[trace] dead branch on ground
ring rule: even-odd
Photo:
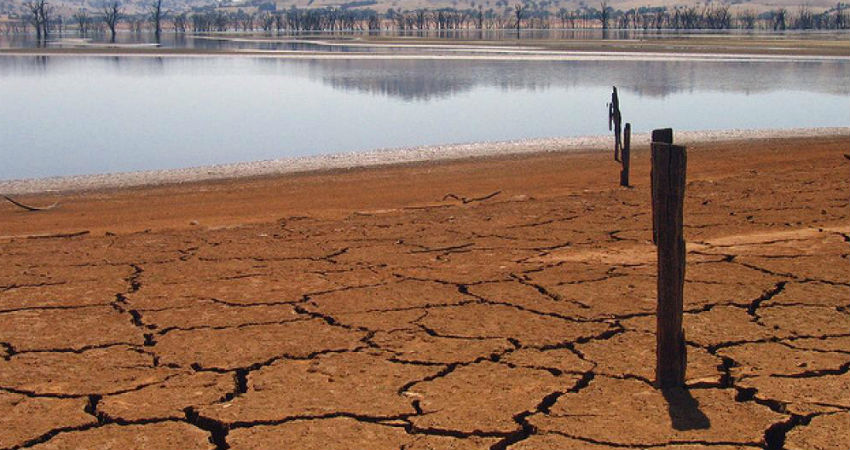
[[[443,202],[449,199],[454,199],[460,201],[464,204],[481,201],[487,200],[496,196],[502,192],[500,190],[491,193],[487,195],[480,197],[466,198],[468,197],[462,197],[452,193],[446,195],[442,198]]]
[[[81,231],[65,233],[46,234],[28,235],[26,239],[39,239],[62,238],[69,238],[81,236],[89,234],[91,232],[88,230]]]
[[[11,203],[19,207],[31,212],[48,210],[57,207],[59,202],[55,202],[51,205],[44,207],[39,207],[27,205],[17,201],[9,197],[10,196],[3,195],[3,199],[4,198]]]

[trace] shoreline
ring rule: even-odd
[[[95,42],[69,35],[49,42],[47,48],[0,48],[0,55],[55,55],[154,56],[159,57],[182,56],[242,56],[247,55],[282,58],[423,58],[446,57],[456,59],[561,59],[568,60],[588,58],[704,58],[710,60],[787,60],[797,58],[805,60],[848,60],[850,53],[845,44],[847,33],[839,31],[825,31],[821,33],[794,33],[777,35],[773,33],[718,34],[701,32],[693,34],[664,34],[650,33],[648,38],[639,33],[631,37],[618,36],[600,39],[567,36],[544,38],[531,36],[520,39],[508,39],[488,37],[378,36],[351,34],[325,35],[312,33],[296,35],[245,33],[213,33],[187,34],[191,39],[261,44],[307,43],[318,48],[301,50],[219,49],[180,47],[160,47],[152,41],[132,43],[117,43]],[[339,53],[322,51],[321,47],[345,47],[348,51]],[[386,55],[375,54],[369,50],[382,50],[394,51]],[[411,51],[408,55],[394,54],[399,48]]]
[[[8,180],[0,180],[0,193],[7,195],[31,195],[162,186],[201,182],[246,179],[308,173],[318,173],[346,170],[416,164],[551,153],[606,152],[614,141],[611,135],[561,138],[539,138],[509,141],[481,142],[377,149],[322,155],[212,165],[173,169],[64,176]],[[823,127],[786,129],[680,131],[675,133],[676,142],[680,144],[839,136],[849,135],[850,127]],[[649,145],[650,133],[636,133],[632,135],[633,147]]]

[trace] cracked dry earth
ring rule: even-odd
[[[311,175],[291,180],[348,196],[349,209],[304,205],[277,218],[252,224],[249,215],[230,214],[216,226],[186,226],[192,217],[176,216],[170,226],[143,231],[147,224],[81,213],[87,203],[115,201],[109,192],[84,196],[54,212],[37,215],[1,208],[7,230],[32,219],[31,235],[67,222],[116,220],[117,233],[94,232],[78,237],[6,238],[0,244],[0,449],[465,449],[545,450],[647,448],[670,450],[847,449],[850,444],[850,294],[847,163],[841,156],[847,137],[806,141],[773,141],[691,146],[685,221],[688,246],[684,321],[688,351],[687,390],[661,392],[654,389],[655,251],[650,242],[646,150],[636,151],[633,189],[612,188],[617,175],[609,154],[557,155]],[[359,182],[398,191],[392,199],[368,203],[346,188]],[[252,183],[274,191],[275,180],[200,185],[209,196]],[[470,197],[501,193],[479,201],[434,195],[448,187]],[[400,189],[386,177],[407,177],[428,187]],[[141,189],[156,210],[156,192],[196,189],[185,187]],[[466,182],[455,179],[458,166],[470,176]]]

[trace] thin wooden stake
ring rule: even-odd
[[[653,167],[654,167],[654,152],[651,152],[651,170],[650,174],[651,188],[651,193],[652,209],[653,213],[652,218],[652,240],[654,244],[657,244],[657,225],[656,227],[657,220],[655,214],[656,209],[655,202],[655,179]],[[670,128],[666,128],[662,129],[657,129],[652,131],[651,140],[652,143],[658,142],[659,143],[673,144],[673,130]]]
[[[656,383],[661,388],[684,386],[687,357],[682,323],[683,309],[683,296],[685,269],[685,244],[683,236],[683,206],[686,178],[686,147],[654,142],[651,147],[653,177],[655,181],[653,194],[654,216],[657,222],[657,266],[658,270],[657,285],[658,302],[657,307],[657,342]]]
[[[620,182],[621,186],[628,187],[629,185],[630,156],[630,139],[631,127],[630,123],[626,123],[624,129],[622,153],[621,152],[622,166],[620,176]]]
[[[617,89],[615,85],[612,89],[611,103],[608,104],[609,110],[608,120],[609,122],[609,131],[611,130],[613,125],[615,137],[614,160],[620,162],[620,153],[622,144],[621,139],[622,116],[619,107],[619,101]]]

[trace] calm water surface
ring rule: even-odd
[[[8,179],[171,168],[310,155],[379,148],[478,141],[607,134],[606,102],[613,84],[620,88],[623,115],[638,133],[667,125],[679,130],[850,126],[850,63],[841,61],[799,62],[601,61],[530,62],[526,61],[363,60],[299,60],[241,57],[44,57],[0,56],[0,179]]]

